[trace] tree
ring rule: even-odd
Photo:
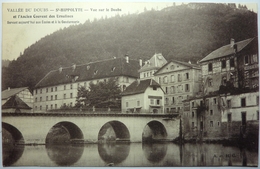
[[[78,89],[78,93],[76,102],[76,107],[93,107],[93,106],[97,108],[119,108],[121,107],[120,94],[121,92],[120,87],[117,83],[116,79],[115,78],[111,78],[109,79],[104,81],[98,82],[100,83],[95,84],[91,82],[88,89],[82,86]]]

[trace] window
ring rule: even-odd
[[[40,94],[42,94],[42,89],[40,89]]]
[[[156,105],[160,105],[160,100],[157,99],[156,103],[158,104]]]
[[[227,80],[226,76],[223,76],[222,79],[222,84],[225,85],[226,85],[227,81]]]
[[[164,83],[168,83],[168,77],[166,75],[163,79]]]
[[[57,95],[55,95],[55,100],[57,100]]]
[[[53,88],[51,88],[51,92],[53,92]]]
[[[178,82],[181,82],[182,81],[181,74],[178,74]]]
[[[193,111],[192,113],[192,118],[196,117],[195,116],[195,113]]]
[[[192,102],[192,107],[194,107],[194,102]]]
[[[228,115],[227,113],[227,118],[228,122],[231,122],[232,120],[232,114],[230,112]]]
[[[230,67],[234,67],[235,66],[234,59],[235,58],[231,58],[230,61]]]
[[[213,86],[213,80],[214,79],[210,78],[208,80],[208,86],[211,87]]]
[[[165,93],[168,93],[168,87],[165,87]]]
[[[256,99],[256,105],[259,105],[259,96],[257,96]]]
[[[64,90],[66,90],[66,85],[64,85]]]
[[[155,90],[156,92],[157,88],[156,86],[155,86],[153,86],[153,90]]]
[[[37,102],[37,96],[35,99],[35,102]]]
[[[241,107],[246,107],[246,98],[241,98]]]
[[[244,58],[244,60],[245,64],[249,64],[249,56],[247,54]]]
[[[210,127],[213,127],[213,121],[210,121]]]
[[[137,106],[140,106],[140,101],[137,101]]]
[[[171,92],[174,93],[175,93],[175,87],[173,86],[171,86]]]
[[[73,87],[72,83],[70,86],[70,89],[74,88]]]
[[[150,104],[153,105],[154,105],[154,99],[150,99]]]
[[[46,105],[46,110],[48,110],[48,105]]]
[[[222,60],[221,63],[222,70],[223,69],[227,68],[226,67],[226,60]]]
[[[257,63],[258,61],[258,57],[256,53],[255,55],[252,55],[251,59],[252,57],[251,62],[252,63]]]
[[[257,109],[256,115],[258,121],[259,119],[259,111]]]
[[[57,91],[57,87],[55,87],[55,91]]]
[[[35,106],[35,110],[37,110],[37,106]]]
[[[159,82],[161,85],[161,77],[159,77]]]
[[[227,100],[227,107],[230,108],[231,108],[231,100],[229,100],[231,99]]]
[[[212,99],[214,100],[214,104],[216,104],[217,103],[217,99],[216,98]]]
[[[40,106],[40,110],[42,110],[42,106]]]
[[[53,100],[53,96],[51,94],[51,100]]]
[[[218,128],[220,126],[220,122],[219,121],[217,122]]]
[[[128,107],[128,102],[126,102],[126,107]]]
[[[53,105],[51,103],[51,109],[53,109]]]
[[[144,77],[146,77],[146,73],[142,73],[144,74]]]
[[[66,99],[66,94],[64,94],[64,99]]]
[[[46,88],[46,93],[48,93],[48,88]]]
[[[37,88],[35,91],[35,94],[37,94]]]
[[[46,101],[48,101],[48,96],[46,96]]]
[[[129,79],[130,78],[126,77],[126,83],[129,83]]]
[[[55,109],[57,109],[57,104],[55,104]]]
[[[210,114],[212,117],[213,113],[213,110],[210,110]]]
[[[185,91],[188,92],[189,92],[189,84],[185,84]]]
[[[173,96],[172,98],[172,104],[176,103],[175,102],[175,98]]]
[[[42,97],[40,97],[40,101],[42,101]]]
[[[196,127],[195,126],[195,123],[193,121],[192,123],[192,128]]]
[[[189,78],[189,73],[184,74],[186,75],[186,80],[190,79]]]
[[[175,80],[175,79],[174,75],[171,75],[171,82],[174,82]]]
[[[170,69],[173,70],[175,68],[174,65],[171,65]]]
[[[168,106],[169,102],[168,104],[169,99],[167,98],[165,98],[165,104],[167,104]]]
[[[208,66],[208,71],[211,72],[212,70],[212,63],[209,63]]]
[[[73,97],[73,93],[70,93],[70,98],[72,98]]]

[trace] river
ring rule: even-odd
[[[43,166],[47,167],[64,166],[82,167],[83,166],[96,166],[100,167],[107,166],[118,166],[122,167],[126,166],[143,167],[184,166],[258,166],[258,150],[250,150],[233,146],[225,146],[221,144],[205,144],[207,143],[197,144],[187,143],[181,146],[173,143],[155,143],[151,144],[133,143],[111,143],[109,144],[102,144],[66,145],[34,145],[36,146],[21,145],[13,147],[3,145],[3,162],[4,166]]]

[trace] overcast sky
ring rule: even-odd
[[[11,60],[15,59],[28,47],[45,36],[52,33],[58,29],[70,26],[70,24],[60,24],[56,23],[50,24],[47,23],[43,24],[7,24],[7,21],[13,21],[11,22],[22,21],[37,21],[41,22],[43,20],[47,21],[62,20],[78,21],[83,24],[87,19],[93,20],[94,18],[109,17],[113,16],[117,14],[122,15],[130,13],[130,14],[143,12],[145,7],[147,10],[154,9],[159,10],[168,6],[172,6],[173,2],[172,1],[160,2],[147,1],[137,2],[119,2],[113,1],[117,3],[115,3],[102,1],[102,3],[90,2],[81,2],[78,0],[79,3],[71,2],[62,2],[52,3],[48,2],[44,3],[20,3],[2,4],[3,16],[2,24],[3,28],[2,33],[2,59],[7,59]],[[61,19],[51,19],[29,18],[14,18],[14,16],[19,17],[18,15],[29,15],[33,16],[35,14],[39,16],[49,14],[73,15],[73,18]],[[49,12],[23,12],[10,12],[10,9],[14,10],[21,7],[24,11],[26,7],[27,8],[48,8]],[[58,8],[83,8],[83,10],[87,10],[89,11],[77,12],[54,12]],[[247,7],[257,12],[258,7],[256,3],[258,1],[251,1],[252,3],[247,3]],[[109,12],[103,11],[97,12],[91,11],[91,8],[96,9],[104,9],[108,8],[110,10]],[[111,8],[115,9],[119,9],[122,11],[111,11]],[[176,2],[176,6],[183,2]],[[239,2],[241,5],[246,3]],[[20,0],[16,0],[17,2],[21,2]],[[10,1],[4,1],[9,3]]]

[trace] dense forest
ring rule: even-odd
[[[111,18],[102,18],[98,20],[91,21],[87,20],[84,24],[76,25],[61,29],[39,40],[24,50],[16,60],[11,61],[8,67],[2,67],[2,90],[8,87],[15,87],[28,86],[32,89],[38,81],[44,77],[50,70],[57,69],[61,66],[69,66],[73,63],[80,64],[114,57],[122,57],[127,53],[130,58],[147,60],[156,52],[160,52],[168,60],[175,59],[183,61],[190,61],[194,63],[206,56],[210,52],[224,45],[228,44],[231,37],[238,41],[257,36],[257,14],[244,8],[235,8],[225,4],[210,4],[188,4],[177,6],[171,6],[159,11],[155,10],[146,11],[139,14],[130,14],[122,16],[118,15]]]

